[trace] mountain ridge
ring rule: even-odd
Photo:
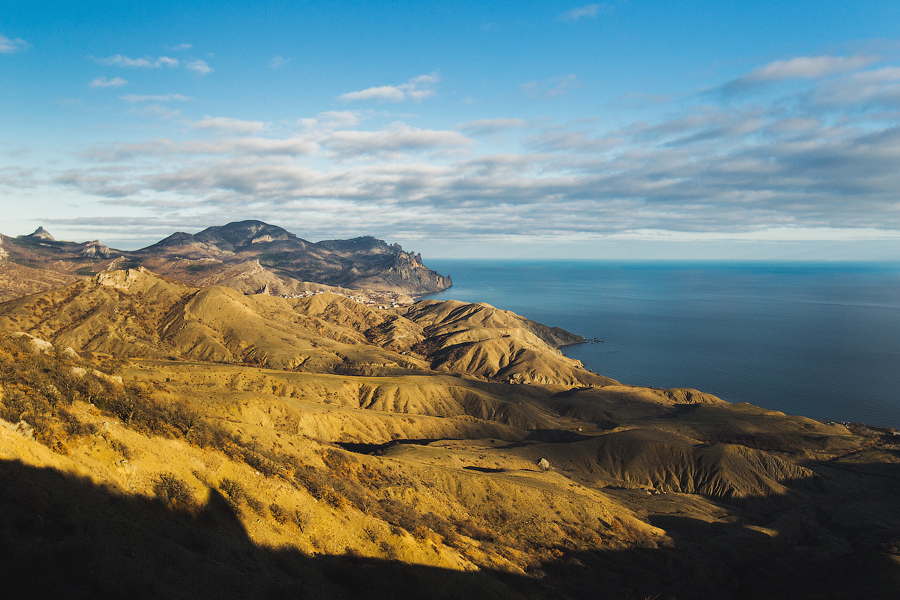
[[[222,283],[250,294],[267,288],[272,293],[287,295],[310,289],[310,285],[413,296],[444,290],[452,285],[452,280],[426,267],[420,255],[404,251],[400,246],[369,236],[345,240],[326,240],[316,243],[306,241],[280,227],[255,220],[247,220],[207,228],[195,234],[176,232],[149,246],[133,251],[114,250],[96,241],[78,243],[55,240],[52,235],[41,227],[31,234],[16,237],[0,236],[0,301],[49,288],[48,280],[57,283],[90,276],[107,269],[143,267],[187,284],[203,286]],[[244,273],[238,280],[233,279],[238,273]],[[256,268],[252,276],[246,272]]]

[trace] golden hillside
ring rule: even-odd
[[[665,390],[626,386],[586,371],[555,348],[544,329],[514,314],[482,304],[425,301],[406,309],[379,310],[332,293],[300,298],[244,295],[228,287],[186,287],[143,270],[105,272],[59,289],[0,304],[0,520],[5,591],[28,597],[588,598],[889,598],[900,588],[900,449],[889,432],[820,422],[720,400],[692,389]]]

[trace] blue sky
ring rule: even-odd
[[[253,217],[277,224],[311,241],[371,234],[432,257],[480,257],[900,259],[900,2],[521,2],[490,5],[473,2],[2,2],[0,9],[0,232],[18,236],[42,225],[60,239],[97,239],[119,248],[138,248],[169,234]]]

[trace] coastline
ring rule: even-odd
[[[453,277],[454,287],[424,298],[485,302],[550,326],[558,326],[584,337],[587,343],[563,346],[565,355],[582,361],[588,369],[628,384],[657,387],[690,387],[719,396],[730,402],[747,402],[767,409],[808,416],[817,420],[868,423],[880,427],[900,427],[900,407],[891,391],[900,387],[900,377],[891,365],[900,363],[900,262],[784,262],[527,260],[441,260],[428,261],[435,270]]]

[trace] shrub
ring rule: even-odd
[[[269,505],[269,511],[273,518],[278,524],[283,525],[290,519],[289,513],[282,508],[281,506],[274,502]]]
[[[189,513],[195,513],[198,507],[196,502],[187,484],[175,475],[171,473],[164,473],[157,476],[153,488],[157,498],[164,504],[171,509]]]
[[[492,541],[496,538],[493,533],[481,526],[472,519],[468,519],[457,523],[457,528],[459,533],[466,536],[479,541]]]
[[[238,482],[224,477],[219,483],[219,488],[225,496],[235,503],[239,503],[247,496],[243,486]]]

